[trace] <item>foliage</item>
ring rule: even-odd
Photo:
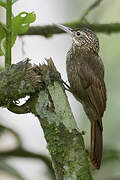
[[[35,21],[36,17],[34,13],[20,12],[22,13],[19,13],[16,17],[12,17],[12,34],[11,36],[12,42],[11,46],[13,46],[17,37],[18,34],[22,34],[26,32],[28,29],[30,24]],[[3,49],[2,47],[3,45],[5,49],[5,41],[2,41],[5,39],[6,35],[6,30],[7,30],[4,24],[1,23],[0,26],[1,24],[0,33],[0,45],[1,43],[0,52],[0,56],[4,55]],[[2,44],[3,42],[4,44],[4,45]]]
[[[12,5],[18,0],[0,0],[0,6],[6,8],[6,25],[1,22],[0,23],[0,56],[6,55],[5,56],[5,66],[11,65],[11,48],[14,44],[18,34],[22,34],[26,32],[28,29],[30,24],[35,21],[36,17],[34,13],[32,12],[33,13],[22,12],[15,17],[14,16],[12,13]]]

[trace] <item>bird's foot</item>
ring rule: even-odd
[[[65,89],[66,90],[70,92],[72,92],[71,87],[64,81],[62,81]]]
[[[86,133],[86,131],[81,131],[81,135],[85,135]]]

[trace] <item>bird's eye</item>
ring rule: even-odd
[[[76,36],[80,36],[80,32],[78,30],[76,34],[78,35]]]

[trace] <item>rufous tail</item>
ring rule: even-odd
[[[103,145],[102,132],[102,128],[99,124],[99,121],[95,121],[97,122],[91,123],[91,140],[90,155],[90,160],[93,166],[97,169],[99,169],[101,164],[102,154]]]

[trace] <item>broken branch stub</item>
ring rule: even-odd
[[[32,66],[28,58],[26,60],[19,63],[11,66],[7,69],[0,73],[0,106],[8,107],[8,109],[16,113],[26,113],[30,112],[37,116],[43,129],[46,141],[47,141],[47,146],[51,156],[53,165],[57,180],[92,180],[91,173],[89,167],[88,158],[85,149],[83,138],[77,126],[76,122],[74,118],[64,89],[60,75],[57,71],[52,60],[52,59],[47,60],[47,64],[39,65],[40,66],[34,65]],[[15,102],[19,99],[24,97],[29,95],[29,98],[24,105],[20,106]]]

